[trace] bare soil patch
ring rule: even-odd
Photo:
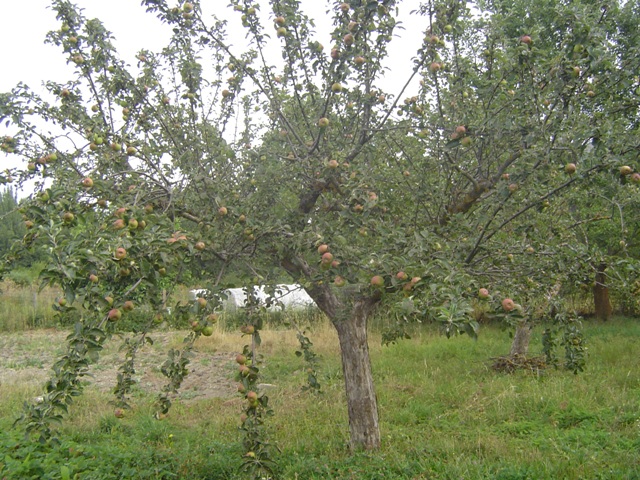
[[[52,365],[64,351],[67,332],[58,330],[37,330],[0,335],[0,388],[18,384],[40,386],[50,377]],[[189,373],[182,386],[178,397],[185,400],[208,398],[232,398],[236,390],[233,378],[235,353],[213,351],[206,349],[199,351],[196,343],[195,354],[189,366]],[[167,357],[167,353],[171,347],[179,347],[182,338],[186,336],[186,332],[152,332],[153,345],[145,345],[138,353],[134,378],[137,382],[137,389],[153,395],[160,393],[167,380],[160,371],[160,367]],[[102,354],[99,362],[91,367],[91,377],[87,377],[90,387],[109,393],[116,384],[117,372],[124,359],[124,352],[118,351],[123,339],[115,337],[108,344]]]

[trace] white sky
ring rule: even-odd
[[[48,80],[63,82],[73,77],[73,70],[59,47],[43,43],[49,30],[58,30],[61,24],[55,17],[55,13],[49,8],[50,0],[22,0],[18,1],[0,0],[3,4],[0,16],[0,92],[8,92],[20,81],[42,94],[42,83]],[[115,37],[114,44],[121,58],[128,64],[136,65],[135,54],[142,49],[158,51],[165,46],[170,36],[170,30],[151,14],[146,13],[139,0],[76,0],[87,18],[99,18],[105,26]],[[420,0],[406,0],[401,3],[400,20],[405,30],[397,29],[395,33],[401,37],[394,40],[389,48],[389,73],[381,86],[390,93],[397,95],[411,73],[412,59],[421,43],[426,21],[424,17],[408,15],[411,10],[418,8]],[[331,48],[330,34],[332,17],[326,13],[330,3],[325,0],[300,0],[302,10],[316,22],[316,40],[324,44],[327,55]],[[215,9],[217,16],[227,15],[233,22],[229,29],[230,42],[240,48],[245,44],[245,32],[238,21],[239,14],[228,9],[226,0],[202,0],[205,19],[208,11]],[[0,169],[21,164],[18,158],[0,152]],[[256,0],[262,5],[261,14],[270,27],[272,17],[267,0]],[[282,62],[280,52],[274,49],[275,63]],[[1,124],[0,136],[8,133]],[[415,93],[417,86],[417,78],[412,89]]]

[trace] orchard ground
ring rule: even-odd
[[[294,330],[266,328],[260,352],[265,355],[264,382],[274,385],[267,392],[276,414],[267,421],[268,438],[280,448],[275,478],[295,479],[462,478],[524,479],[529,478],[640,478],[640,359],[637,354],[640,326],[638,319],[619,318],[607,323],[585,322],[589,351],[587,370],[579,375],[551,368],[541,372],[521,371],[508,376],[492,371],[490,358],[505,354],[511,345],[507,331],[485,324],[477,341],[464,336],[447,340],[430,324],[416,328],[413,338],[388,347],[381,346],[379,333],[373,328],[370,341],[380,409],[383,446],[378,452],[351,454],[347,447],[349,432],[344,404],[343,381],[334,329],[325,321],[312,326],[308,334],[321,358],[319,370],[323,393],[318,395],[300,390],[306,378],[303,361],[293,354],[298,346]],[[39,396],[50,365],[63,348],[64,330],[44,329],[5,333],[0,338],[0,448],[8,454],[0,460],[0,478],[72,478],[76,474],[93,478],[237,478],[242,452],[238,430],[243,400],[235,391],[235,356],[246,342],[239,334],[218,328],[212,337],[198,339],[188,379],[166,419],[154,420],[153,400],[163,382],[158,368],[168,347],[178,347],[187,332],[174,330],[151,333],[156,344],[144,347],[137,368],[139,382],[133,396],[134,408],[121,419],[115,419],[108,391],[115,382],[119,340],[114,338],[93,370],[85,393],[72,405],[69,417],[60,425],[60,447],[42,447],[22,441],[21,433],[10,428],[25,402]],[[532,355],[540,350],[540,330],[532,342]]]

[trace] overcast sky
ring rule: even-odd
[[[70,78],[72,71],[58,47],[43,44],[47,31],[60,28],[60,22],[55,19],[55,14],[49,7],[50,0],[29,0],[13,1],[3,0],[0,18],[0,53],[2,60],[0,71],[0,92],[6,92],[21,81],[35,88],[45,80],[61,81]],[[124,61],[134,64],[135,53],[144,47],[155,52],[164,46],[169,36],[168,29],[151,15],[146,13],[139,0],[77,0],[76,4],[82,7],[87,18],[100,18],[108,30],[114,33],[116,47]],[[394,59],[393,64],[393,78],[397,86],[398,72],[409,73],[411,66],[409,60],[419,45],[424,19],[409,16],[409,11],[418,7],[419,0],[407,0],[401,4],[401,19],[406,29],[397,31],[403,38],[392,45],[390,58]],[[326,14],[327,4],[324,0],[301,0],[302,10],[317,21],[317,39],[328,48],[330,44],[328,32],[331,18]],[[227,5],[226,0],[202,0],[205,10],[215,6],[217,15],[221,15],[226,11],[236,19],[238,15],[225,8],[221,9],[217,6]],[[237,39],[233,39],[234,28],[231,33],[232,43],[243,44],[244,34],[241,28]],[[263,13],[269,10],[266,4]]]
[[[0,15],[0,92],[8,92],[21,81],[41,94],[43,83],[48,80],[63,82],[73,78],[74,70],[59,47],[43,43],[49,31],[59,29],[61,25],[50,8],[50,0],[22,0],[18,1],[0,0],[2,7]],[[121,58],[128,64],[136,65],[135,54],[142,49],[158,52],[166,45],[171,33],[169,28],[160,22],[140,5],[140,0],[75,0],[87,18],[99,18],[115,38],[114,44]],[[402,86],[411,73],[412,59],[420,45],[425,27],[425,18],[409,15],[410,11],[418,8],[420,0],[406,0],[401,2],[400,17],[404,30],[397,28],[396,33],[402,38],[396,38],[389,48],[389,73],[380,85],[390,93],[399,94]],[[332,17],[326,13],[332,1],[322,0],[300,0],[302,10],[316,22],[315,39],[323,44],[328,54],[331,47],[330,33]],[[238,12],[227,9],[227,0],[201,0],[205,19],[211,10],[221,17],[231,19],[229,37],[233,45],[240,48],[245,44],[245,31],[240,25]],[[7,155],[0,151],[0,169],[18,166],[23,161],[14,155]],[[267,0],[256,0],[262,5],[261,14],[265,22],[271,22],[272,17]],[[275,64],[282,61],[277,47],[279,43],[276,38],[274,45]],[[0,136],[13,133],[6,130],[3,123],[0,127]],[[404,93],[410,95],[415,94],[417,78],[413,88]]]

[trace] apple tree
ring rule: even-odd
[[[41,281],[61,286],[65,294],[57,307],[63,315],[81,305],[84,317],[69,338],[67,354],[56,364],[45,404],[30,411],[32,429],[49,434],[49,418],[58,415],[81,389],[80,379],[122,316],[145,302],[158,313],[147,324],[149,330],[164,311],[163,287],[179,282],[191,262],[200,266],[209,295],[180,310],[196,324],[185,350],[173,352],[164,368],[170,378],[162,410],[186,373],[190,345],[214,320],[217,297],[230,273],[249,284],[273,285],[285,275],[303,286],[336,328],[340,344],[352,447],[377,448],[380,442],[377,404],[367,341],[367,322],[378,308],[400,320],[435,319],[447,333],[478,333],[471,306],[479,287],[491,287],[496,309],[507,295],[526,306],[563,283],[576,255],[569,193],[583,199],[597,184],[594,178],[613,178],[620,165],[637,162],[637,96],[638,37],[629,26],[638,17],[637,4],[608,1],[550,5],[546,2],[432,0],[425,2],[375,1],[327,2],[332,24],[325,47],[299,1],[257,2],[233,0],[223,12],[207,12],[205,3],[144,0],[147,10],[174,33],[162,52],[140,51],[132,67],[118,57],[107,29],[66,0],[52,1],[60,25],[47,39],[65,52],[73,76],[65,83],[47,82],[47,95],[40,96],[22,84],[1,99],[0,118],[9,122],[11,150],[24,164],[1,177],[19,184],[35,180],[36,191],[22,212],[30,226],[22,247],[47,249],[51,259]],[[259,305],[255,301],[242,332],[252,340],[239,364],[251,422],[268,400],[251,389],[257,370],[247,362],[259,341]],[[397,34],[416,39],[409,74],[389,84],[390,50]],[[126,406],[136,351],[148,338],[146,331],[131,341],[116,391],[122,408]],[[411,10],[423,19],[424,32],[402,32],[399,11]],[[228,31],[241,27],[249,41],[246,49],[233,46]],[[259,451],[248,458],[260,461]]]

